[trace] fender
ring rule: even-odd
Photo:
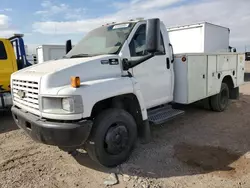
[[[216,90],[219,94],[220,91],[222,82],[225,77],[230,76],[232,80],[233,84],[233,88],[237,87],[237,83],[236,85],[237,81],[236,75],[237,74],[233,75],[232,71],[222,71],[224,72],[219,72],[218,74],[217,74],[217,78],[221,81]],[[219,73],[220,74],[220,78],[219,79],[219,75],[218,75]]]
[[[125,77],[117,77],[119,78],[114,78],[102,79],[90,81],[82,82],[80,87],[76,89],[69,86],[63,87],[65,88],[60,89],[57,95],[81,95],[82,97],[83,105],[84,107],[83,118],[91,117],[90,116],[93,108],[96,103],[103,100],[113,97],[126,94],[134,94],[137,98],[139,102],[142,114],[143,121],[147,119],[147,113],[144,101],[142,95],[138,86],[135,87],[134,81],[133,78]]]

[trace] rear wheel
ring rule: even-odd
[[[229,89],[227,84],[226,83],[222,83],[221,88],[221,89],[220,93],[216,95],[211,97],[211,106],[214,111],[221,112],[225,110],[228,106],[229,102]]]
[[[86,143],[86,149],[89,155],[92,159],[105,166],[110,167],[118,165],[127,160],[131,152],[136,141],[137,135],[137,127],[134,118],[129,113],[122,109],[109,109],[98,115],[94,122],[93,129],[91,133],[90,137]]]

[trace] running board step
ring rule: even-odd
[[[150,123],[156,125],[158,125],[175,118],[178,116],[183,115],[185,112],[181,110],[175,109],[174,109],[170,106],[165,106],[156,109],[150,110],[148,112],[148,118]]]

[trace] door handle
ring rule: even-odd
[[[167,69],[170,69],[170,61],[168,57],[166,60],[166,63]]]

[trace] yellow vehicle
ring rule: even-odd
[[[8,39],[2,38],[0,38],[0,109],[5,109],[11,106],[12,105],[10,82],[10,77],[12,73],[18,70],[31,65],[28,61],[26,57],[25,48],[24,43],[22,37],[24,36],[20,34],[17,34],[12,37]]]

